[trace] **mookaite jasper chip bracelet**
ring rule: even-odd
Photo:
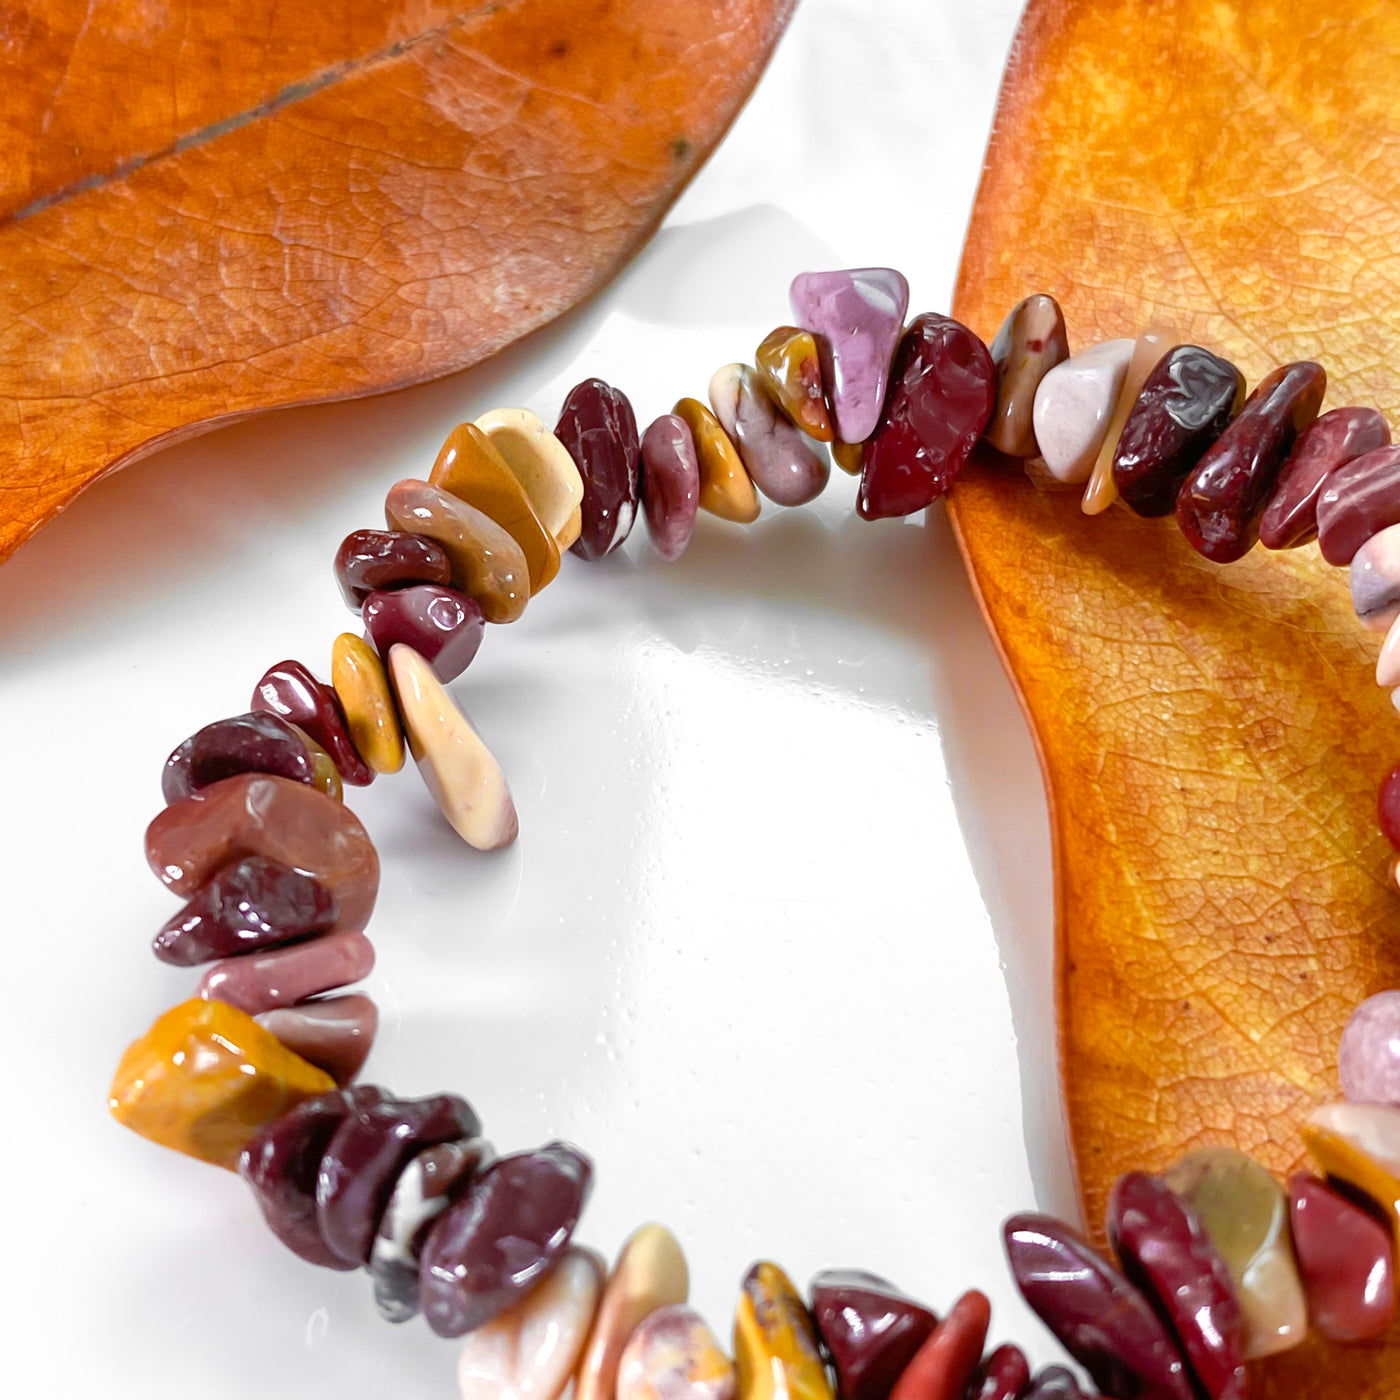
[[[1082,509],[1097,514],[1118,500],[1142,516],[1172,515],[1193,547],[1216,563],[1317,540],[1327,561],[1349,566],[1355,610],[1367,627],[1386,630],[1377,681],[1400,687],[1400,451],[1374,409],[1341,407],[1319,416],[1327,375],[1311,361],[1280,366],[1250,392],[1234,364],[1159,327],[1070,354],[1061,309],[1049,295],[1030,296],[1012,311],[989,349],[959,322],[928,312],[905,324],[909,288],[899,272],[876,268],[800,275],[791,287],[794,319],[711,380],[708,406],[686,397],[639,435],[627,396],[595,378],[570,391],[553,432],[526,409],[499,409],[452,430],[426,480],[400,480],[386,496],[386,529],[355,530],[338,548],[335,577],[365,631],[336,638],[328,686],[296,660],[273,665],[254,686],[249,712],[205,726],[171,753],[145,847],[153,871],[186,904],[154,937],[158,958],[205,970],[192,998],[166,1013],[124,1054],[111,1090],[111,1112],[139,1134],[242,1175],[277,1238],[311,1264],[368,1271],[383,1316],[400,1323],[420,1312],[438,1336],[466,1338],[457,1373],[464,1400],[557,1400],[572,1379],[577,1400],[1073,1400],[1082,1384],[1061,1366],[1032,1375],[1018,1347],[987,1348],[989,1301],[970,1290],[942,1317],[867,1272],[822,1272],[805,1300],[775,1263],[756,1263],[741,1283],[730,1359],[688,1300],[686,1260],[669,1230],[642,1225],[611,1269],[571,1240],[590,1191],[591,1161],[566,1142],[497,1157],[469,1103],[450,1093],[410,1101],[355,1081],[376,1032],[374,1003],[342,989],[368,974],[379,861],[341,791],[403,767],[406,744],[446,819],[471,846],[491,851],[516,839],[517,817],[502,769],[445,687],[474,661],[487,623],[509,623],[559,574],[561,550],[600,560],[625,541],[641,504],[656,552],[672,561],[688,547],[699,509],[741,524],[759,516],[759,494],[784,507],[811,501],[827,484],[830,460],[861,477],[857,510],[867,519],[909,514],[949,492],[979,441],[1044,478],[1084,488]],[[1246,1362],[1295,1346],[1310,1327],[1339,1343],[1374,1338],[1392,1324],[1400,1208],[1400,989],[1371,997],[1352,1016],[1339,1049],[1345,1101],[1316,1107],[1301,1131],[1318,1170],[1281,1183],[1249,1156],[1221,1146],[1191,1152],[1160,1176],[1131,1172],[1111,1192],[1107,1258],[1064,1222],[1030,1213],[1004,1223],[1008,1260],[1021,1293],[1103,1393],[1124,1400],[1220,1400],[1245,1394]],[[1380,826],[1400,849],[1400,767],[1380,785]]]

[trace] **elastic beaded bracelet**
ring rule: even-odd
[[[386,529],[355,530],[339,546],[334,573],[366,632],[335,640],[330,687],[295,660],[273,665],[255,685],[249,712],[204,727],[170,754],[145,849],[158,878],[189,901],[155,936],[156,956],[183,967],[209,964],[193,998],[165,1014],[122,1058],[109,1101],[118,1120],[153,1140],[242,1174],[277,1238],[311,1264],[369,1271],[381,1313],[395,1323],[421,1312],[435,1334],[467,1338],[458,1371],[463,1400],[557,1400],[572,1378],[578,1400],[1042,1400],[1083,1394],[1073,1373],[1053,1365],[1034,1377],[1018,1347],[986,1348],[991,1309],[982,1293],[967,1292],[942,1319],[880,1278],[851,1270],[820,1273],[806,1302],[775,1263],[755,1263],[741,1284],[731,1360],[689,1307],[686,1259],[664,1226],[645,1225],[627,1242],[612,1273],[572,1239],[592,1183],[590,1159],[566,1142],[497,1158],[468,1102],[450,1093],[409,1101],[355,1081],[376,1033],[373,1002],[341,990],[369,973],[374,953],[364,934],[378,891],[378,856],[342,791],[403,767],[407,747],[449,824],[478,850],[509,845],[519,827],[504,773],[445,687],[474,661],[488,622],[510,622],[558,575],[562,550],[600,560],[624,542],[641,507],[659,555],[675,560],[688,546],[699,509],[738,523],[757,518],[760,499],[799,506],[827,485],[829,442],[838,465],[861,476],[857,511],[867,519],[911,514],[948,492],[977,450],[990,466],[1017,460],[1047,484],[1081,485],[1087,514],[1121,503],[1144,517],[1171,515],[1194,548],[1216,563],[1316,539],[1329,562],[1349,565],[1357,616],[1388,634],[1376,668],[1380,684],[1400,685],[1400,453],[1374,409],[1321,409],[1327,376],[1311,361],[1279,367],[1249,393],[1235,365],[1158,327],[1070,355],[1064,320],[1052,297],[1030,296],[1011,312],[990,348],[959,322],[928,312],[905,324],[909,287],[900,273],[878,268],[800,275],[791,288],[795,322],[763,339],[754,361],[717,370],[706,405],[686,397],[639,434],[627,396],[596,379],[569,392],[554,433],[525,409],[496,410],[451,432],[426,481],[401,480],[386,497]],[[1400,1209],[1400,990],[1373,996],[1350,1019],[1339,1050],[1345,1102],[1319,1106],[1302,1129],[1321,1176],[1295,1175],[1285,1188],[1248,1156],[1226,1147],[1192,1151],[1159,1177],[1133,1171],[1114,1185],[1106,1225],[1112,1261],[1065,1223],[1032,1213],[1005,1222],[1005,1248],[1019,1290],[1103,1393],[1124,1400],[1231,1400],[1244,1394],[1247,1362],[1297,1345],[1311,1326],[1334,1341],[1365,1341],[1392,1325]],[[1380,785],[1380,826],[1400,850],[1400,766]]]

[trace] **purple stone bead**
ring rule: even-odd
[[[1384,529],[1400,523],[1400,445],[1378,448],[1338,467],[1322,485],[1316,509],[1319,547],[1325,560],[1335,566],[1348,566],[1363,545]]]
[[[1003,1227],[1006,1248],[1015,1283],[1030,1306],[1105,1394],[1135,1400],[1194,1400],[1194,1392],[1185,1363],[1170,1336],[1143,1296],[1071,1227],[1046,1215],[1026,1214],[1011,1217]]]
[[[1387,631],[1400,613],[1400,524],[1388,526],[1367,540],[1352,557],[1349,572],[1350,595],[1356,615],[1370,630]]]
[[[300,662],[289,660],[277,664],[267,670],[255,687],[251,707],[253,711],[271,713],[303,730],[329,754],[344,781],[357,786],[367,786],[373,781],[374,773],[364,762],[354,747],[339,699],[334,690],[322,683]]]
[[[1390,443],[1391,433],[1384,417],[1372,408],[1342,407],[1321,415],[1300,437],[1280,475],[1275,492],[1261,519],[1259,541],[1271,550],[1296,548],[1318,537],[1317,504],[1328,477],[1342,465]]]
[[[447,554],[436,541],[406,532],[363,529],[351,532],[341,543],[335,559],[335,574],[345,601],[352,610],[359,610],[370,593],[425,583],[448,584],[451,578],[451,565]]]
[[[725,365],[713,375],[709,388],[710,403],[721,425],[733,441],[755,486],[777,504],[790,507],[802,505],[816,498],[826,486],[831,468],[825,451],[790,422],[767,395],[754,368],[740,364]]]
[[[1074,1375],[1064,1367],[1050,1366],[1039,1372],[1024,1394],[1024,1400],[1085,1400],[1085,1396]]]
[[[966,1393],[965,1400],[1020,1400],[1030,1386],[1030,1371],[1026,1357],[1019,1348],[1012,1345],[1000,1345],[986,1358],[975,1375]]]
[[[420,1274],[420,1302],[425,1317],[435,1334],[447,1337],[462,1336],[489,1321],[528,1292],[555,1267],[571,1236],[588,1197],[593,1166],[587,1157],[566,1143],[554,1142],[536,1151],[501,1158],[476,1179],[466,1196],[435,1222],[423,1247]]]
[[[222,867],[154,937],[153,950],[158,959],[174,965],[188,966],[285,944],[334,927],[339,912],[334,894],[309,876],[264,856],[249,856]]]
[[[389,592],[374,592],[367,597],[363,606],[363,621],[369,638],[387,664],[390,647],[401,642],[420,654],[429,664],[435,676],[446,684],[463,673],[477,654],[484,632],[484,616],[480,605],[466,594],[440,585],[420,585]]]
[[[1348,1101],[1354,1103],[1376,1103],[1400,1106],[1400,990],[1387,990],[1369,997],[1355,1010],[1342,1034],[1339,1053],[1339,1068],[1342,1087]]]
[[[404,1164],[420,1150],[454,1140],[479,1137],[481,1124],[471,1106],[454,1094],[440,1094],[412,1101],[385,1097],[363,1107],[355,1105],[337,1129],[322,1157],[316,1187],[316,1215],[322,1239],[339,1258],[355,1265],[366,1264],[385,1209]]]
[[[374,969],[374,947],[361,931],[341,930],[322,937],[266,952],[224,959],[212,964],[197,986],[196,995],[235,1006],[252,1016],[262,1014],[359,981]]]
[[[653,548],[664,561],[673,561],[682,555],[690,542],[697,518],[700,486],[698,459],[693,437],[687,424],[677,414],[663,414],[647,428],[641,443],[642,476],[641,494]]]
[[[890,368],[908,307],[910,289],[903,275],[889,267],[802,273],[791,284],[790,300],[798,326],[815,334],[838,437],[845,443],[862,443],[875,429],[884,401]]]
[[[555,432],[578,467],[584,486],[581,533],[571,549],[587,560],[599,560],[624,543],[634,523],[638,501],[640,444],[633,409],[625,394],[599,379],[587,379],[576,386],[567,394]]]
[[[162,793],[169,805],[221,780],[245,772],[262,772],[313,785],[315,764],[304,742],[284,719],[275,714],[253,712],[210,723],[182,742],[168,757],[162,775]]]
[[[1159,1180],[1139,1171],[1120,1177],[1111,1192],[1107,1223],[1108,1236],[1127,1277],[1154,1304],[1180,1343],[1196,1377],[1211,1400],[1242,1400],[1246,1379],[1242,1345],[1242,1315],[1227,1266],[1191,1209]]]
[[[817,1275],[810,1288],[813,1315],[837,1375],[840,1400],[885,1400],[910,1360],[937,1325],[936,1315],[875,1274],[855,1270],[827,1270]]]

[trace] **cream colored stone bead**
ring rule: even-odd
[[[736,1386],[735,1367],[702,1317],[690,1307],[675,1304],[654,1312],[639,1325],[624,1348],[618,1370],[616,1400],[735,1400]]]
[[[1117,339],[1099,343],[1049,369],[1036,390],[1033,412],[1033,428],[1042,459],[1051,475],[1065,484],[1081,484],[1087,480],[1107,432],[1136,343],[1130,339]]]
[[[534,413],[523,408],[494,409],[475,420],[521,483],[540,520],[555,538],[561,551],[572,544],[581,528],[582,478],[567,449]]]

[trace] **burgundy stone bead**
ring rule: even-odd
[[[698,458],[693,436],[686,422],[676,414],[665,414],[657,418],[644,433],[641,446],[642,462],[641,494],[653,548],[662,559],[669,562],[681,557],[689,543],[697,520],[700,486]]]
[[[1179,345],[1167,352],[1150,372],[1128,416],[1113,457],[1113,481],[1126,504],[1142,517],[1157,517],[1171,514],[1182,482],[1224,430],[1243,403],[1245,382],[1239,370],[1229,361],[1195,345]]]
[[[428,662],[435,676],[446,684],[463,673],[475,657],[484,633],[484,617],[480,604],[462,592],[438,585],[421,585],[390,592],[371,593],[363,605],[363,621],[369,638],[387,664],[390,647],[400,642],[409,646]]]
[[[279,946],[334,927],[338,913],[335,895],[307,875],[264,856],[249,856],[222,867],[155,936],[152,949],[159,960],[178,966],[194,966],[212,960]]]
[[[385,1097],[364,1106],[355,1106],[336,1130],[322,1158],[316,1186],[316,1214],[322,1238],[339,1258],[355,1265],[366,1263],[399,1172],[410,1158],[426,1147],[480,1135],[480,1122],[470,1105],[455,1094],[440,1094],[412,1101]]]
[[[501,1158],[480,1175],[465,1196],[435,1222],[423,1247],[420,1274],[420,1304],[431,1329],[440,1336],[457,1337],[480,1327],[523,1296],[555,1267],[580,1217],[591,1186],[592,1162],[568,1144],[554,1142],[536,1151]]]
[[[908,515],[948,492],[990,419],[996,396],[996,374],[988,349],[969,329],[950,318],[928,312],[915,318],[899,343],[891,371],[889,388],[877,426],[866,445],[857,512],[866,520]]]
[[[1397,765],[1383,780],[1379,790],[1378,801],[1378,822],[1382,833],[1396,850],[1400,852],[1400,765]]]
[[[317,1223],[315,1193],[321,1159],[332,1139],[354,1105],[367,1106],[382,1097],[382,1092],[371,1086],[361,1086],[349,1092],[332,1092],[307,1101],[257,1130],[240,1156],[239,1173],[250,1187],[268,1225],[282,1243],[310,1263],[343,1271],[357,1266],[334,1253],[324,1241]]]
[[[571,549],[588,561],[600,559],[624,543],[634,523],[638,501],[640,443],[633,409],[625,394],[595,377],[578,384],[567,394],[555,432],[578,467],[584,486],[581,533]]]
[[[1004,1344],[996,1348],[980,1366],[965,1394],[965,1400],[1018,1400],[1030,1385],[1030,1371],[1026,1357],[1018,1347]]]
[[[1315,420],[1326,390],[1326,372],[1315,362],[1297,362],[1275,370],[1257,385],[1239,414],[1182,483],[1176,502],[1176,520],[1188,542],[1202,555],[1220,564],[1242,558],[1257,540],[1260,521],[1284,465],[1301,433]]]
[[[1300,1173],[1289,1179],[1290,1217],[1295,1251],[1307,1299],[1310,1324],[1332,1340],[1345,1343],[1364,1341],[1387,1330],[1395,1316],[1394,1248],[1389,1232],[1373,1216],[1316,1178]]]
[[[990,1322],[991,1311],[989,1299],[978,1290],[969,1290],[959,1297],[916,1354],[897,1381],[889,1400],[960,1400],[975,1375],[982,1357]]]
[[[317,680],[301,662],[289,660],[270,667],[255,686],[251,708],[256,712],[272,713],[303,730],[330,755],[345,782],[366,787],[373,781],[374,773],[364,762],[354,747],[340,702],[334,690]]]
[[[1024,1299],[1106,1394],[1136,1400],[1193,1400],[1193,1389],[1185,1363],[1170,1336],[1143,1296],[1071,1227],[1043,1214],[1011,1216],[1002,1229],[1012,1273]]]
[[[420,584],[448,584],[452,576],[448,555],[436,541],[406,532],[363,529],[351,532],[341,543],[335,559],[335,574],[345,601],[352,610],[359,610],[370,593]]]
[[[1126,1275],[1158,1309],[1180,1343],[1196,1377],[1211,1400],[1242,1400],[1246,1377],[1242,1349],[1242,1315],[1227,1266],[1191,1209],[1159,1180],[1139,1171],[1120,1177],[1113,1187],[1108,1208],[1107,1233]]]
[[[1400,522],[1400,444],[1376,449],[1339,466],[1321,486],[1316,509],[1319,547],[1325,560],[1335,566],[1349,565],[1357,551],[1380,531]]]
[[[1085,1400],[1085,1396],[1074,1375],[1064,1367],[1050,1366],[1039,1372],[1025,1394],[1024,1400]]]
[[[1300,437],[1280,476],[1273,496],[1261,519],[1259,539],[1268,548],[1277,550],[1300,547],[1318,536],[1317,503],[1328,477],[1342,465],[1390,443],[1391,433],[1384,417],[1372,408],[1342,407],[1321,415]]]
[[[897,1379],[937,1324],[936,1315],[875,1274],[854,1270],[827,1270],[815,1276],[810,1291],[814,1318],[836,1371],[840,1400],[885,1400]]]
[[[314,761],[304,742],[286,721],[275,714],[254,712],[210,723],[182,742],[168,757],[162,775],[162,793],[168,805],[220,780],[246,772],[263,772],[312,785],[314,778]]]

